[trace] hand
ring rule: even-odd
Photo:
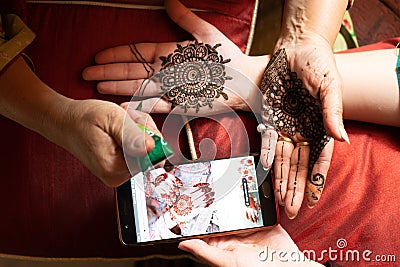
[[[160,174],[155,178],[154,185],[154,189],[155,193],[159,196],[166,205],[170,207],[174,205],[179,197],[180,195],[180,188],[183,187],[183,183],[178,178],[171,174],[166,172]]]
[[[197,184],[192,187],[184,188],[186,189],[182,190],[182,194],[189,196],[191,200],[193,208],[197,209],[200,208],[206,208],[210,206],[214,201],[215,192],[214,191],[210,184],[206,183],[200,183],[202,184]]]
[[[206,183],[199,185],[194,185],[193,187],[181,188],[180,190],[180,194],[177,198],[176,201],[169,210],[173,216],[177,221],[182,222],[186,222],[190,220],[196,216],[201,212],[203,208],[209,207],[214,201],[215,193],[212,188],[208,183]]]
[[[294,218],[302,205],[305,190],[308,204],[311,208],[316,204],[322,194],[333,151],[333,140],[324,129],[323,118],[318,99],[314,98],[304,86],[302,80],[298,78],[296,73],[290,69],[285,49],[281,49],[274,54],[266,69],[266,73],[261,84],[261,89],[263,93],[263,106],[262,117],[264,124],[260,124],[258,129],[262,134],[262,146],[261,161],[264,167],[268,169],[272,167],[273,155],[277,155],[274,162],[275,180],[275,195],[281,205],[285,206],[285,210],[289,218]]]
[[[149,97],[155,97],[142,102],[142,110],[146,112],[163,113],[170,113],[173,105],[164,98],[159,98],[163,92],[152,77],[162,69],[163,60],[159,57],[166,57],[174,52],[177,48],[177,43],[139,43],[139,44],[121,46],[104,50],[97,54],[95,60],[98,65],[86,68],[83,72],[84,79],[100,81],[97,86],[99,92],[106,94],[131,95]],[[216,28],[198,17],[176,0],[166,0],[166,8],[169,16],[180,26],[191,34],[198,43],[209,44],[212,48],[217,44],[221,44],[214,50],[225,60],[230,58],[230,62],[224,63],[225,69],[233,79],[224,81],[229,84],[224,91],[227,100],[222,93],[214,103],[212,108],[205,107],[198,113],[191,109],[187,110],[188,114],[206,115],[224,112],[227,108],[250,111],[253,104],[259,107],[259,92],[256,86],[260,81],[264,69],[268,61],[269,56],[250,57],[243,54],[237,46],[233,43]],[[179,42],[180,47],[186,47],[190,44],[195,45],[194,41]],[[176,109],[177,112],[184,113],[183,109]],[[145,83],[149,77],[152,84]]]
[[[245,210],[246,214],[246,218],[250,221],[254,223],[258,222],[259,216],[260,205],[257,200],[252,197],[250,197],[250,204]]]
[[[236,235],[206,238],[202,240],[195,239],[183,241],[179,244],[179,248],[183,250],[191,253],[198,258],[213,266],[253,266],[323,266],[315,262],[310,261],[304,256],[284,229],[279,224],[271,229],[267,230],[262,230],[244,235]],[[299,257],[305,261],[291,261],[292,257]],[[286,254],[280,254],[280,252],[286,252]]]
[[[285,207],[286,212],[291,218],[295,217],[302,202],[305,186],[308,206],[313,207],[320,198],[332,155],[333,147],[333,140],[328,140],[328,135],[337,140],[349,142],[342,120],[342,80],[337,69],[332,50],[332,45],[337,36],[348,1],[319,1],[287,0],[285,4],[280,35],[275,46],[275,52],[284,48],[287,55],[287,68],[290,72],[291,79],[280,79],[288,81],[280,91],[287,104],[283,106],[280,121],[286,116],[285,127],[278,126],[278,132],[281,137],[277,143],[277,134],[265,133],[263,142],[264,154],[268,155],[268,148],[276,144],[276,151],[270,151],[278,156],[275,161],[275,195]],[[297,87],[302,83],[300,90],[294,91],[289,87]],[[292,122],[296,120],[301,121],[300,125]],[[280,101],[275,101],[275,110],[278,105]],[[326,16],[320,16],[321,11],[325,12]],[[304,146],[304,141],[308,142],[310,146]],[[291,123],[286,119],[291,117]]]
[[[59,134],[64,138],[61,145],[79,159],[91,172],[102,180],[106,185],[114,187],[119,185],[126,181],[135,173],[139,172],[134,160],[131,169],[128,169],[123,152],[123,146],[127,157],[133,157],[144,156],[153,149],[154,145],[153,139],[138,128],[135,123],[141,124],[158,133],[156,126],[149,115],[138,111],[131,111],[130,116],[126,116],[125,110],[119,106],[109,102],[97,100],[72,100],[68,104],[64,114],[68,114],[64,120]],[[122,134],[124,130],[124,137],[122,140]]]
[[[170,55],[176,48],[175,43],[165,43],[163,44],[138,44],[134,46],[125,46],[108,49],[101,52],[96,56],[96,62],[103,65],[86,68],[83,73],[84,78],[90,80],[113,80],[98,83],[99,92],[115,94],[131,95],[140,89],[145,79],[161,69],[162,61],[160,57]],[[220,43],[221,47],[217,49],[223,57],[232,59],[225,65],[238,70],[258,85],[270,56],[260,57],[250,57],[245,55],[230,41],[212,25],[200,19],[175,0],[166,1],[167,12],[175,22],[194,36],[198,42],[211,43],[211,44]],[[306,182],[308,175],[309,151],[303,149],[304,155],[301,156],[299,178],[292,174],[290,181],[288,176],[290,165],[291,152],[298,151],[289,147],[290,153],[280,154],[283,159],[284,165],[275,191],[281,204],[288,203],[286,210],[289,217],[294,218],[300,208],[304,195],[304,189],[307,183],[307,197],[309,206],[314,206],[321,194],[323,186],[313,186],[310,182]],[[248,86],[233,87],[235,93],[226,90],[227,100],[222,97],[218,98],[212,109],[202,109],[198,114],[206,115],[223,111],[227,104],[232,109],[250,110],[254,111],[259,104],[253,104],[251,100],[258,100],[262,97],[257,90]],[[262,154],[262,161],[265,168],[271,168],[274,157],[277,133],[270,136],[263,135]],[[161,98],[141,101],[142,110],[148,112],[171,112],[171,103]],[[324,182],[328,170],[334,142],[330,142],[319,158],[315,165],[321,169],[315,169],[314,174],[321,174]],[[154,95],[161,92],[160,87],[148,86],[146,96]],[[131,102],[123,106],[133,105],[134,110],[140,102]],[[286,199],[286,191],[290,191],[290,196]],[[292,166],[297,165],[297,161],[293,160]],[[152,70],[150,74],[142,70]],[[242,91],[238,88],[246,88],[246,92]],[[306,141],[300,135],[299,140]],[[217,107],[217,103],[225,104]],[[181,43],[184,47],[187,42]],[[294,183],[299,184],[293,187]]]
[[[340,141],[350,142],[343,125],[342,114],[342,80],[337,68],[331,47],[327,41],[317,34],[307,32],[300,41],[289,43],[282,42],[277,48],[285,47],[287,56],[288,66],[301,82],[310,95],[320,103],[321,108],[321,123],[316,127],[325,129],[327,134]],[[294,147],[294,145],[311,140],[298,131],[294,134],[290,134],[286,131],[280,131],[279,136],[292,138],[291,142],[278,141],[276,145],[274,169],[275,173],[275,195],[281,205],[285,206],[285,210],[290,218],[294,218],[301,206],[305,191],[308,207],[314,207],[321,197],[331,160],[333,151],[334,143],[333,139],[325,140],[325,146],[315,153],[315,143],[311,143],[311,147],[303,146]],[[306,105],[310,106],[310,101],[306,100]],[[313,152],[320,156],[312,156]],[[316,119],[310,117],[312,122]]]
[[[297,73],[298,78],[301,79],[305,87],[315,99],[319,99],[321,102],[324,125],[328,133],[336,140],[350,142],[343,125],[342,113],[343,115],[342,98],[343,82],[340,74],[337,68],[336,63],[331,46],[325,39],[316,34],[308,33],[308,37],[301,42],[286,48],[289,65],[292,71]]]

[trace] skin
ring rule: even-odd
[[[328,133],[337,140],[349,142],[348,137],[343,125],[342,115],[343,111],[342,102],[342,95],[343,85],[341,76],[337,69],[334,56],[332,50],[332,46],[336,38],[339,31],[344,13],[348,4],[347,0],[334,1],[324,0],[319,1],[305,0],[290,0],[285,2],[283,21],[280,34],[275,47],[275,51],[285,46],[288,56],[289,65],[292,71],[296,72],[312,96],[321,100],[325,127]]]
[[[87,100],[79,101],[66,98],[56,93],[31,72],[22,59],[17,59],[0,77],[0,110],[1,114],[22,124],[68,150],[83,162],[108,185],[117,185],[120,179],[124,181],[127,170],[122,161],[121,147],[122,143],[121,127],[124,110],[112,103],[95,100]],[[395,50],[387,50],[364,54],[344,55],[336,56],[337,65],[343,78],[343,105],[345,118],[390,125],[399,126],[399,97],[398,86],[394,70],[397,58]],[[298,249],[282,227],[278,226],[270,230],[266,230],[246,235],[184,241],[180,244],[180,248],[191,253],[215,266],[239,266],[248,265],[252,259],[254,266],[261,263],[256,258],[257,253],[268,243],[275,249]],[[226,50],[229,57],[243,59],[244,66],[251,63],[254,68],[247,68],[246,74],[255,82],[259,81],[269,57],[252,58],[243,56],[228,45],[233,51]],[[152,140],[145,136],[140,139],[141,135],[132,124],[132,144],[139,144],[132,148],[132,155],[143,155],[152,148]],[[346,139],[340,127],[340,105],[331,109],[323,108],[327,118],[331,113],[339,119],[332,119],[333,125],[339,121],[339,128],[326,126],[333,132],[338,129],[336,138],[340,140]],[[187,28],[199,41],[203,35],[213,39],[215,31],[208,32],[204,29],[208,24],[202,24],[200,29]],[[132,119],[152,129],[152,122],[145,123],[147,116],[138,115]],[[169,44],[169,49],[164,45],[153,45],[154,51],[165,48],[164,55],[174,49],[175,44]],[[337,99],[328,97],[329,91],[321,94],[322,100],[333,99],[333,102],[341,98],[336,94]],[[98,151],[92,140],[109,148],[104,151]],[[116,61],[98,57],[98,64],[104,64]],[[184,25],[187,17],[183,16],[174,19]],[[333,82],[329,79],[326,83],[316,82],[325,88]],[[215,39],[221,42],[225,39],[218,33]],[[306,40],[300,38],[295,44],[306,44]],[[282,157],[289,163],[291,158],[282,153]],[[290,56],[291,65],[295,66],[297,61]],[[109,93],[107,84],[101,89],[105,93]],[[309,263],[304,266],[321,266],[314,263]],[[119,90],[116,84],[112,83],[110,87]],[[174,1],[168,1],[169,11]],[[245,107],[240,103],[235,107],[239,108]],[[379,88],[385,88],[385,95]],[[278,47],[286,42],[278,42]],[[111,52],[112,57],[119,53]],[[316,95],[319,91],[310,91]],[[128,75],[121,79],[129,79]],[[311,54],[312,59],[317,55]],[[108,79],[105,75],[101,79]],[[81,145],[86,149],[79,149]],[[261,266],[268,266],[264,262]],[[130,66],[124,63],[124,67]],[[326,42],[330,43],[327,37]]]
[[[211,266],[256,266],[277,266],[281,267],[286,266],[307,266],[311,267],[318,266],[324,266],[316,262],[307,260],[298,262],[291,261],[289,256],[281,257],[283,260],[279,259],[279,252],[286,252],[286,255],[303,255],[285,230],[279,224],[271,229],[263,230],[248,234],[206,238],[202,240],[196,239],[183,241],[179,244],[179,248],[190,253]],[[265,260],[259,260],[260,251],[266,251],[266,247],[270,252],[267,259],[265,254],[261,254],[260,258]],[[275,253],[271,253],[273,250]]]
[[[122,149],[123,144],[127,154],[133,157],[143,156],[154,147],[154,142],[151,137],[141,131],[135,124],[139,123],[159,133],[154,123],[148,114],[134,111],[131,116],[125,117],[126,113],[123,108],[113,103],[99,100],[75,100],[62,96],[42,82],[31,70],[22,58],[17,58],[0,76],[0,114],[11,119],[32,130],[42,135],[49,140],[64,148],[81,161],[91,172],[102,180],[107,185],[112,187],[120,185],[132,176],[126,165]],[[121,137],[124,131],[124,139]]]
[[[116,47],[104,50],[98,53],[95,58],[97,65],[88,67],[83,71],[83,79],[100,81],[97,86],[99,91],[106,94],[133,95],[147,77],[148,73],[143,68],[149,66],[156,72],[160,70],[161,64],[160,56],[166,56],[176,50],[176,43],[167,43],[155,44],[141,43],[135,44],[136,50],[141,54],[140,58],[133,55],[130,45]],[[199,42],[203,42],[211,45],[222,44],[217,50],[224,59],[228,58],[232,60],[224,65],[236,70],[253,84],[259,85],[266,66],[270,58],[269,55],[255,57],[246,55],[214,26],[201,19],[176,0],[169,0],[165,2],[168,14],[173,21],[190,33]],[[262,97],[257,86],[235,86],[232,91],[225,91],[228,95],[228,101],[221,97],[214,101],[213,109],[204,108],[200,110],[199,114],[195,113],[192,115],[207,115],[225,112],[220,106],[227,106],[235,110],[250,110],[248,104],[255,99],[259,101]],[[301,189],[296,196],[292,205],[286,205],[286,212],[290,218],[294,218],[297,214],[305,196],[312,206],[317,202],[302,190],[308,186],[307,171],[303,171],[298,178],[299,188]],[[278,134],[274,131],[262,135],[261,161],[265,168],[272,168],[275,151],[275,146]],[[171,104],[160,97],[142,101],[143,111],[156,113],[163,112],[180,112],[171,108]],[[322,152],[315,166],[318,171],[326,175],[328,171],[333,149],[333,141]],[[145,96],[159,96],[161,91],[151,86]],[[309,153],[305,153],[300,162],[302,169],[307,169]],[[283,197],[280,204],[286,203],[286,194],[292,184],[286,183],[288,187],[283,189]],[[299,135],[295,135],[294,141],[299,142],[305,140]],[[286,181],[293,180],[286,171],[283,176]],[[294,163],[288,158],[289,165],[284,167],[289,170]],[[183,41],[180,45],[184,46],[189,43]],[[137,104],[131,102],[123,106]],[[290,152],[287,157],[293,157]],[[233,77],[234,80],[241,77]],[[270,147],[269,143],[275,144]]]

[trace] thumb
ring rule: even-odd
[[[226,42],[228,39],[215,27],[211,24],[205,21],[196,15],[181,3],[177,0],[165,0],[166,11],[171,19],[178,25],[193,36],[196,40],[204,42],[215,43],[219,43]]]
[[[342,91],[340,86],[341,82],[329,75],[323,80],[320,90],[320,95],[322,106],[323,119],[325,128],[330,135],[335,139],[339,141],[344,141],[350,144],[349,138],[343,124],[343,120]],[[338,73],[337,73],[336,77],[340,77]]]
[[[121,148],[129,155],[135,157],[144,156],[150,151],[154,148],[154,140],[147,134],[142,131],[131,118],[123,108],[118,107],[118,111],[113,112],[113,114],[110,125],[110,132],[114,139]]]
[[[190,239],[192,240],[187,240],[180,242],[178,248],[192,254],[198,258],[213,266],[232,266],[227,263],[227,259],[230,257],[225,257],[224,252],[220,249],[213,246],[208,245],[205,241],[198,239]]]

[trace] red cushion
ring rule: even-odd
[[[2,150],[0,164],[1,171],[0,208],[2,214],[0,222],[0,253],[48,257],[130,257],[154,254],[182,254],[175,245],[162,245],[132,249],[123,247],[118,239],[117,222],[113,189],[106,187],[69,153],[47,141],[42,137],[2,117],[0,121],[2,128],[0,146]],[[100,95],[95,88],[95,83],[82,81],[81,72],[83,68],[92,64],[96,52],[108,47],[137,42],[160,42],[193,39],[169,19],[164,10],[144,10],[80,5],[38,4],[27,4],[29,26],[38,35],[28,52],[35,64],[36,72],[45,82],[64,95],[77,99],[98,98],[116,102],[129,101],[127,97],[115,97]],[[246,47],[254,1],[230,1],[228,5],[222,1],[211,1],[211,5],[196,1],[187,4],[196,8],[209,9],[213,6],[217,7],[216,12],[197,12],[200,16],[215,25],[242,49]],[[185,155],[189,156],[184,135],[180,142]],[[172,141],[176,151],[179,145]],[[157,121],[163,121],[161,115]]]
[[[351,144],[336,142],[331,166],[327,177],[326,186],[321,199],[313,210],[303,206],[299,216],[291,222],[284,214],[280,217],[282,225],[287,229],[301,249],[313,249],[323,261],[330,259],[328,253],[321,254],[323,250],[338,250],[331,255],[339,257],[335,261],[345,266],[376,266],[375,256],[381,256],[396,255],[400,249],[400,243],[398,239],[400,228],[400,204],[399,200],[400,178],[400,170],[399,166],[400,154],[400,128],[350,121],[346,121],[345,126],[350,138]],[[346,52],[352,52],[379,49],[392,49],[399,43],[400,38],[395,38],[352,50]],[[360,256],[360,262],[346,260],[346,256],[340,257],[350,250],[357,250]],[[339,239],[344,239],[348,242],[346,247],[341,249],[336,246]],[[371,251],[370,262],[363,260],[362,253],[367,250]],[[381,88],[383,94],[386,88]]]
[[[2,212],[0,232],[0,253],[48,257],[132,257],[153,254],[181,254],[174,244],[135,248],[126,248],[119,244],[113,190],[105,186],[88,172],[79,162],[64,150],[50,143],[40,136],[4,118],[0,118],[2,129],[0,144],[2,151],[0,165],[1,169],[0,208]],[[346,125],[352,144],[337,143],[325,190],[321,200],[314,209],[304,208],[294,222],[281,215],[282,223],[302,249],[314,249],[317,253],[330,247],[335,249],[338,238],[346,238],[349,248],[361,250],[368,249],[377,254],[393,254],[400,250],[397,234],[400,230],[398,194],[400,171],[396,164],[399,157],[399,130],[395,128],[347,121]],[[190,37],[170,21],[162,10],[153,11],[73,5],[28,4],[28,23],[37,34],[37,39],[30,48],[30,54],[35,64],[37,74],[52,87],[67,96],[79,99],[92,98],[106,99],[119,103],[130,98],[103,96],[96,92],[94,84],[81,80],[81,68],[92,64],[95,53],[107,47],[136,42],[152,42],[184,40]],[[237,125],[244,121],[249,132],[252,152],[259,151],[259,136],[255,130],[255,120],[246,113],[240,113],[240,117],[230,118],[222,115],[214,117],[222,124],[199,118],[192,124],[196,145],[205,137],[213,138],[217,145],[217,158],[246,152],[244,130],[239,131]],[[251,5],[243,1],[226,4],[221,0],[217,6],[222,13],[199,12],[198,14],[216,26],[244,50],[247,40],[252,10]],[[189,157],[184,134],[178,142],[171,142],[176,150],[180,144],[184,156]],[[367,48],[394,47],[393,42]],[[160,115],[158,123],[164,119]],[[192,1],[198,5],[201,1]],[[212,6],[203,6],[206,10]],[[179,118],[174,123],[179,124]]]

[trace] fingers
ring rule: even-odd
[[[229,265],[229,257],[220,256],[225,255],[224,251],[217,247],[208,245],[207,243],[202,240],[196,239],[191,240],[186,240],[179,243],[178,248],[192,254],[198,258],[213,266],[234,266],[232,261]]]
[[[291,158],[294,148],[293,142],[289,139],[279,137],[277,142],[276,149],[274,165],[275,183],[274,182],[275,190],[275,199],[277,199],[280,205],[285,206],[285,201],[288,183],[290,166],[291,162]]]
[[[207,184],[208,185],[195,186],[187,188],[181,193],[189,196],[192,202],[193,207],[198,208],[205,208],[211,205],[214,201],[214,199],[215,193],[211,187]]]
[[[161,137],[163,137],[161,133],[158,129],[152,117],[148,114],[147,113],[136,110],[135,106],[127,105],[123,106],[123,107],[127,112],[127,113],[135,122],[144,126],[148,129],[152,131],[157,135]]]
[[[103,50],[95,56],[95,62],[100,66],[91,66],[84,69],[83,74],[83,78],[86,80],[117,80],[147,78],[153,75],[157,66],[152,64],[155,60],[157,50],[160,44],[154,43],[140,43],[138,44],[134,44],[115,47]]]
[[[145,68],[142,63],[134,63],[126,62],[124,63],[118,63],[99,65],[88,67],[84,69],[83,74],[83,78],[86,80],[121,80],[144,79],[149,77],[153,75],[154,71],[150,71]]]
[[[139,101],[134,101],[122,103],[121,106],[125,109],[129,108],[130,109],[137,110],[140,106],[140,110],[145,113],[170,113],[171,111],[171,103],[161,98],[149,98],[151,99],[147,99]]]
[[[172,109],[172,103],[163,98],[156,97],[138,101],[133,101],[121,104],[124,108],[127,106],[132,106],[133,109],[137,109],[140,104],[140,110],[147,113],[168,113],[176,115],[196,116],[197,117],[214,115],[223,113],[227,113],[232,112],[232,108],[230,108],[228,104],[224,103],[221,101],[214,101],[212,108],[208,107],[200,112],[198,112],[194,109],[189,109],[185,110],[182,106],[177,106]]]
[[[96,64],[104,64],[121,62],[142,63],[146,62],[150,63],[154,62],[157,48],[158,44],[156,43],[141,43],[129,45],[119,46],[103,50],[96,54],[95,58]]]
[[[110,117],[109,121],[110,135],[112,135],[119,146],[124,148],[129,155],[134,157],[146,155],[148,151],[152,150],[154,146],[154,142],[152,138],[148,135],[143,132],[129,116],[124,116],[127,114],[121,107],[110,112],[109,117]],[[123,127],[120,126],[123,125]]]
[[[298,142],[295,148],[290,139],[279,137],[278,139],[274,164],[275,183],[275,197],[281,205],[285,206],[285,210],[289,218],[295,218],[302,204],[305,192],[307,204],[310,208],[314,207],[320,198],[324,187],[327,174],[329,169],[334,147],[334,139],[330,140],[323,149],[310,174],[309,173],[309,164],[310,148],[307,142]]]
[[[258,221],[259,215],[258,209],[259,205],[256,200],[252,197],[250,197],[250,204],[246,210],[246,218],[252,222],[255,223]]]
[[[155,192],[167,205],[172,206],[180,195],[180,192],[178,186],[175,182],[175,177],[172,175],[167,173],[163,173],[156,177],[155,182]]]
[[[197,40],[202,42],[221,43],[226,43],[228,40],[220,31],[211,24],[205,21],[197,16],[177,0],[166,0],[165,3],[166,9],[169,16],[172,20],[186,31],[194,36]]]
[[[331,139],[322,151],[312,170],[311,174],[307,180],[306,186],[306,190],[307,204],[310,208],[314,207],[319,200],[321,196],[325,183],[327,175],[330,165],[332,157],[334,146],[334,139]]]
[[[322,81],[320,88],[320,95],[322,106],[322,110],[324,121],[324,125],[328,133],[335,139],[339,141],[344,141],[350,144],[349,138],[344,128],[342,114],[343,114],[342,95],[341,80],[339,81],[340,74],[336,73],[334,76],[329,72]]]
[[[300,145],[303,143],[297,143],[292,153],[291,160],[287,190],[285,201],[285,210],[289,218],[292,219],[296,217],[299,210],[303,201],[306,183],[308,175],[309,157],[310,151],[310,147],[307,145]]]
[[[276,146],[278,135],[276,131],[272,129],[266,129],[268,130],[262,131],[261,146],[261,154],[260,159],[263,166],[265,170],[270,170],[271,167],[274,159]]]
[[[155,78],[147,79],[140,79],[140,78],[129,80],[119,80],[115,77],[109,79],[112,81],[103,81],[98,83],[97,88],[100,93],[105,94],[117,95],[128,96],[133,96],[139,98],[145,97],[149,97],[162,96],[162,91],[159,83]]]
[[[246,218],[250,221],[254,223],[256,223],[258,221],[259,215],[257,210],[251,208],[247,208],[246,211]]]
[[[191,194],[191,199],[192,197],[194,207],[199,208],[205,208],[211,205],[214,201],[215,192],[209,187],[201,187],[203,188],[198,188],[197,191],[196,191]]]
[[[125,96],[133,96],[143,84],[145,80],[143,79],[139,79],[135,80],[109,81],[99,82],[97,85],[97,90],[102,94],[118,95]]]

